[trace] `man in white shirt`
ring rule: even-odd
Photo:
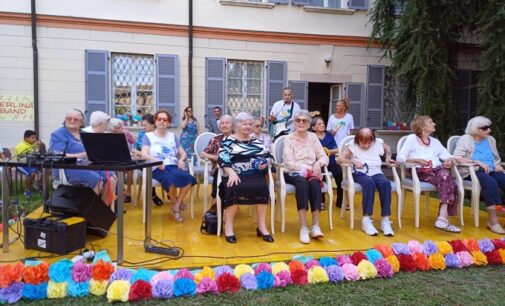
[[[293,101],[292,88],[286,87],[283,91],[283,99],[276,102],[273,106],[268,119],[271,125],[272,126],[281,123],[285,123],[287,130],[288,128],[290,133],[294,131],[293,116],[296,113],[301,110],[299,104]],[[282,131],[274,131],[273,136],[274,138],[282,135]]]

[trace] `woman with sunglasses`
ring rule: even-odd
[[[171,199],[175,199],[174,205],[172,211],[175,220],[179,223],[183,221],[182,211],[185,207],[183,203],[184,198],[189,192],[192,185],[196,184],[196,179],[186,171],[186,163],[187,155],[174,133],[168,131],[172,117],[168,111],[164,110],[158,110],[154,115],[156,129],[152,132],[146,133],[143,139],[142,150],[142,158],[149,160],[161,160],[163,164],[154,169],[152,174],[153,178],[161,183],[163,189],[167,191]],[[179,195],[176,194],[176,188],[180,188]]]
[[[260,118],[255,118],[253,122],[253,135],[259,140],[260,140],[268,151],[271,151],[272,141],[272,139],[270,135],[261,131],[263,124],[263,120]]]
[[[476,173],[478,179],[481,187],[488,214],[487,226],[492,232],[504,235],[505,231],[499,223],[497,217],[497,210],[501,208],[503,212],[499,189],[505,192],[505,174],[497,148],[495,138],[490,135],[491,131],[491,120],[482,116],[478,116],[469,120],[465,132],[458,142],[453,155],[463,157],[478,165],[479,169]],[[462,177],[467,180],[470,180],[468,168],[461,166],[458,169]]]
[[[191,157],[194,152],[194,144],[197,136],[199,132],[199,125],[197,119],[193,115],[193,111],[191,107],[186,107],[184,110],[184,114],[182,118],[181,128],[182,130],[180,138],[180,142],[187,155]]]
[[[435,186],[439,194],[440,201],[439,214],[434,226],[439,229],[450,232],[457,233],[461,232],[461,229],[451,224],[448,219],[449,216],[455,216],[457,213],[459,193],[456,182],[452,176],[450,171],[455,161],[465,161],[451,155],[438,139],[430,136],[435,130],[436,125],[429,116],[422,115],[415,117],[411,123],[411,128],[414,133],[407,136],[403,146],[397,154],[397,161],[403,163],[410,163],[417,164],[416,171],[420,181],[426,182]]]
[[[294,117],[294,123],[295,131],[287,136],[284,141],[283,158],[283,165],[289,172],[284,174],[286,183],[295,185],[296,188],[295,193],[300,226],[300,231],[299,238],[300,242],[305,244],[310,243],[310,237],[315,238],[319,238],[324,237],[319,225],[319,220],[321,207],[322,197],[321,187],[322,183],[322,177],[321,168],[327,165],[329,160],[317,136],[313,133],[308,131],[312,119],[308,111],[302,110],[295,113]],[[310,206],[312,214],[312,229],[309,231],[306,220],[306,214]]]
[[[362,229],[367,235],[374,236],[378,235],[378,231],[373,225],[372,220],[375,191],[379,191],[382,218],[380,228],[385,236],[394,236],[389,217],[391,214],[391,183],[384,175],[381,168],[382,163],[381,156],[386,155],[385,160],[389,163],[394,162],[391,158],[391,148],[380,139],[377,139],[373,131],[369,128],[361,128],[354,138],[354,142],[345,147],[338,159],[338,163],[347,163],[351,162],[353,165],[353,177],[354,181],[362,186],[362,206],[363,212]]]

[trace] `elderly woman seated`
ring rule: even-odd
[[[110,116],[104,112],[100,111],[95,111],[91,113],[90,118],[90,125],[82,129],[83,132],[92,133],[103,133],[107,130],[110,119]]]
[[[327,165],[329,160],[317,136],[313,133],[308,131],[312,119],[307,110],[301,110],[294,114],[294,121],[295,131],[287,136],[284,142],[283,158],[284,166],[289,172],[285,174],[286,183],[295,185],[296,189],[295,193],[300,227],[299,241],[306,244],[310,242],[310,237],[315,238],[319,238],[324,236],[319,225],[319,220],[322,198],[322,177],[321,168]],[[312,229],[309,231],[306,220],[306,213],[309,207],[309,200],[312,213]]]
[[[411,129],[415,132],[406,138],[405,142],[400,150],[397,154],[397,162],[417,164],[416,171],[420,181],[427,182],[436,186],[440,200],[439,214],[434,226],[436,228],[450,232],[460,233],[461,229],[451,224],[448,220],[448,216],[453,216],[457,214],[458,202],[459,195],[456,182],[451,175],[450,169],[456,160],[464,161],[449,154],[446,148],[441,144],[439,140],[430,136],[435,130],[436,125],[429,116],[417,116],[411,123]]]
[[[252,135],[253,117],[246,113],[239,113],[234,120],[235,133],[223,139],[218,156],[218,163],[224,170],[225,175],[221,184],[219,187],[220,197],[223,201],[223,206],[225,210],[225,238],[228,243],[236,243],[237,239],[234,233],[233,221],[239,205],[256,205],[258,220],[256,231],[257,235],[267,242],[273,242],[274,240],[268,231],[266,224],[266,214],[269,197],[269,191],[265,176],[269,160],[271,156],[260,141]]]
[[[386,155],[386,161],[391,163],[391,151],[389,146],[380,139],[376,139],[374,132],[368,128],[361,128],[356,135],[353,142],[344,148],[342,153],[337,160],[341,163],[352,162],[354,171],[352,175],[355,182],[362,186],[362,207],[363,211],[362,230],[368,235],[375,236],[379,233],[374,226],[370,217],[373,215],[373,208],[376,188],[379,192],[382,218],[380,228],[385,236],[394,236],[389,217],[391,214],[391,185],[389,181],[382,172],[381,167],[382,163],[381,156]]]
[[[74,109],[70,109],[66,114],[63,126],[59,128],[51,134],[49,151],[57,153],[57,152],[64,153],[68,157],[75,157],[81,159],[86,158],[86,153],[83,145],[81,141],[81,126],[84,121],[84,117],[81,111]],[[112,172],[104,171],[78,170],[69,169],[65,169],[65,176],[70,184],[78,184],[93,188],[96,194],[100,194],[103,201],[109,205],[113,202],[116,188],[116,179]],[[58,178],[58,172],[53,170],[53,177]]]
[[[265,147],[268,151],[271,151],[272,143],[272,139],[270,135],[262,132],[263,122],[264,121],[260,118],[256,118],[253,122],[253,133],[254,137],[261,141]]]
[[[468,123],[464,134],[458,142],[453,155],[463,157],[477,164],[479,168],[476,174],[481,187],[488,214],[487,227],[493,232],[504,235],[505,231],[499,223],[497,217],[496,210],[497,206],[502,204],[499,189],[505,192],[505,175],[504,170],[501,164],[501,159],[498,152],[495,139],[490,135],[491,131],[491,120],[485,117],[480,116],[472,118]],[[464,179],[470,179],[468,168],[460,167],[458,169]]]
[[[213,137],[207,146],[201,154],[201,158],[209,160],[212,162],[212,170],[211,174],[213,177],[211,197],[214,199],[216,198],[217,190],[217,173],[218,175],[217,166],[218,155],[222,140],[227,136],[231,135],[232,131],[233,121],[233,117],[229,115],[225,115],[218,121],[219,127],[222,133]],[[216,210],[216,206],[215,201],[211,206],[210,210]]]
[[[124,128],[122,119],[117,118],[113,118],[109,120],[108,130],[112,133],[120,133],[124,134],[126,138],[129,145],[129,146],[133,146],[134,145],[136,140],[133,136],[128,130]]]
[[[172,212],[175,220],[179,223],[183,221],[182,211],[185,207],[183,200],[190,190],[191,186],[196,184],[196,179],[186,171],[186,162],[187,156],[175,134],[168,131],[172,118],[169,112],[165,110],[159,110],[154,114],[156,127],[154,131],[146,133],[143,140],[142,151],[142,158],[149,160],[160,160],[164,163],[157,167],[153,172],[153,178],[160,182],[165,191],[169,193],[170,197],[174,202]],[[176,188],[180,188],[179,194],[176,196]]]

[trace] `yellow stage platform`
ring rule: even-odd
[[[429,240],[449,240],[469,238],[495,238],[500,237],[485,228],[486,220],[485,211],[480,214],[480,228],[474,227],[470,208],[464,207],[465,224],[462,233],[454,234],[435,229],[433,225],[438,207],[437,198],[432,198],[429,206],[429,215],[425,216],[423,206],[421,210],[421,225],[417,230],[414,226],[412,193],[407,193],[402,223],[403,227],[399,230],[395,212],[392,217],[394,223],[395,237],[385,237],[381,235],[374,237],[367,236],[360,228],[361,204],[360,195],[356,195],[356,227],[353,231],[349,227],[349,213],[347,212],[344,220],[339,218],[340,209],[333,209],[334,231],[329,231],[327,211],[322,212],[321,227],[325,235],[324,239],[314,240],[308,245],[301,244],[298,240],[299,231],[294,196],[287,196],[286,233],[280,233],[280,221],[276,221],[275,243],[264,242],[261,238],[256,237],[254,217],[250,216],[248,207],[242,207],[237,214],[235,224],[235,232],[238,241],[236,245],[227,243],[223,237],[205,235],[200,233],[201,216],[203,212],[203,200],[201,196],[195,198],[195,218],[190,220],[189,209],[184,212],[185,222],[176,223],[170,213],[171,205],[166,203],[161,207],[153,206],[153,217],[152,238],[183,249],[183,255],[180,259],[161,258],[161,255],[145,253],[143,244],[144,234],[144,225],[142,221],[142,205],[135,207],[131,204],[126,204],[124,250],[125,266],[131,266],[161,269],[170,269],[186,267],[195,267],[258,262],[287,260],[297,254],[310,255],[317,257],[330,254],[345,253],[370,248],[379,243],[406,242],[413,239],[420,241]],[[11,244],[9,253],[0,253],[1,261],[51,255],[40,251],[25,250],[21,241]],[[112,259],[116,260],[116,225],[114,224],[106,238],[101,239],[88,236],[95,249],[107,249]],[[375,215],[376,227],[380,216],[380,205],[376,197]],[[396,212],[396,196],[393,197],[392,211]],[[43,260],[53,262],[63,257],[55,257]],[[458,224],[459,217],[453,217],[451,222]],[[39,209],[34,215],[41,214]],[[91,243],[86,246],[91,249]]]

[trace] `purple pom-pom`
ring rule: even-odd
[[[76,262],[73,267],[72,270],[72,278],[74,282],[85,282],[91,279],[91,265],[81,262]]]
[[[407,255],[411,255],[410,250],[407,244],[403,243],[393,243],[392,246],[392,248],[395,254],[397,255],[402,254]]]
[[[152,288],[152,296],[155,298],[164,299],[171,298],[173,295],[173,286],[174,284],[172,280],[164,279],[157,281]]]
[[[496,248],[495,247],[493,243],[490,239],[486,238],[485,238],[478,241],[480,249],[483,253],[487,253],[492,251]]]
[[[456,254],[450,253],[445,256],[446,267],[451,268],[461,268],[462,266],[459,258]]]
[[[7,287],[5,288],[0,288],[0,303],[8,303],[10,304],[15,303],[21,299],[23,294],[23,290],[24,284],[20,282],[14,282]]]
[[[224,266],[220,266],[213,268],[216,280],[221,274],[225,273],[228,273],[234,275],[234,271],[231,267],[227,265],[222,265]]]
[[[326,267],[325,268],[325,269],[328,275],[329,280],[331,283],[342,282],[344,279],[344,274],[341,268],[337,265],[330,265]]]
[[[385,278],[389,278],[393,276],[394,272],[393,268],[389,262],[385,259],[378,259],[374,264],[377,270],[377,276],[380,277]]]
[[[115,271],[114,271],[110,277],[108,282],[112,282],[116,280],[121,280],[128,281],[128,282],[132,279],[133,275],[133,273],[131,270],[127,269],[119,269]]]
[[[438,249],[436,245],[433,241],[429,240],[425,240],[423,244],[423,248],[425,255],[429,257],[429,256],[433,254],[438,253]]]
[[[243,274],[240,278],[240,281],[241,285],[244,289],[251,290],[256,290],[258,286],[256,277],[252,274],[248,272],[248,273]],[[260,273],[263,272],[262,270]],[[269,272],[264,272],[267,273]]]
[[[285,270],[278,272],[274,277],[274,287],[284,287],[292,284],[292,280],[290,272],[286,270]]]

